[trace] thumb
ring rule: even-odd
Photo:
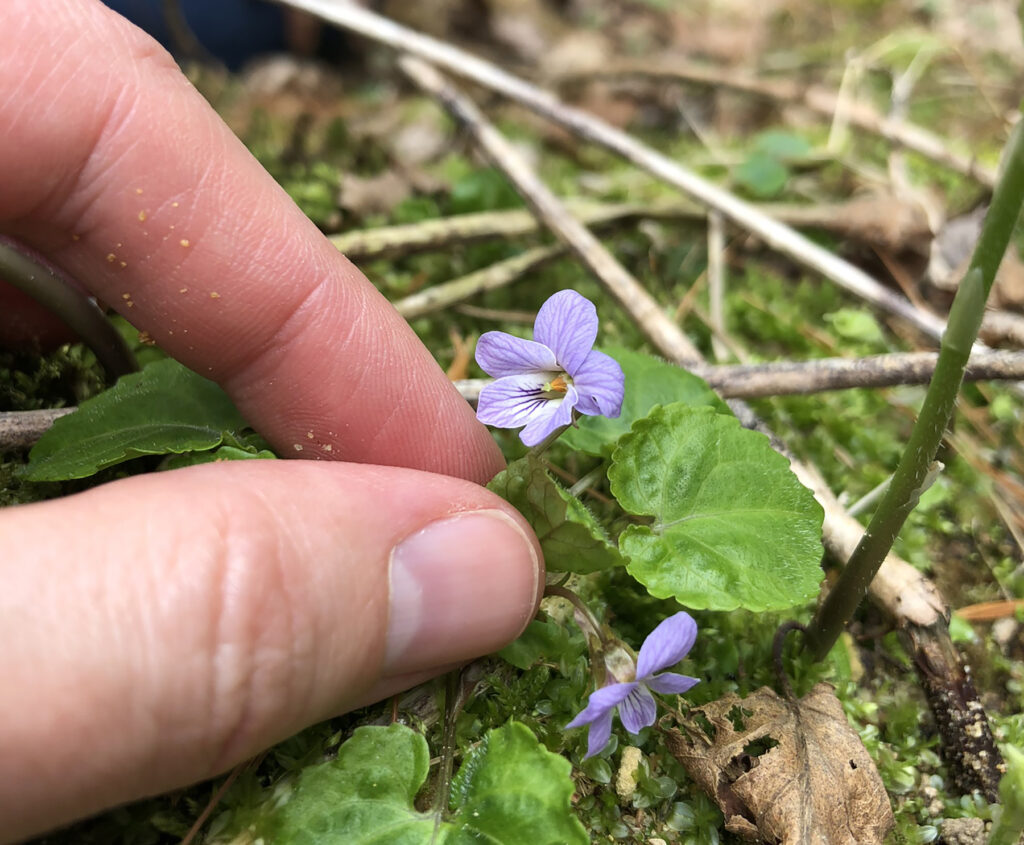
[[[162,474],[131,477],[66,499],[0,510],[0,643],[0,713],[0,813],[5,834],[16,839],[128,799],[163,791],[213,775],[310,724],[397,691],[455,664],[498,649],[520,633],[535,610],[544,579],[538,546],[524,520],[505,502],[470,482],[408,469],[338,463],[257,461],[213,464]]]

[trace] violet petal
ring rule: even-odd
[[[520,439],[526,445],[532,447],[543,441],[547,436],[560,427],[570,424],[572,420],[572,411],[578,400],[578,395],[574,387],[568,386],[565,397],[561,399],[541,399],[545,404],[532,413],[528,422],[520,433]],[[513,426],[503,425],[503,427],[515,427]]]
[[[560,370],[552,350],[543,344],[520,338],[498,331],[489,331],[480,336],[476,346],[475,357],[480,367],[489,375],[496,378],[532,372],[556,372]]]
[[[612,726],[612,711],[609,710],[591,722],[588,734],[588,748],[584,759],[588,759],[600,753],[606,746],[610,738]]]
[[[599,689],[590,695],[587,705],[571,722],[566,725],[566,729],[579,727],[592,722],[601,717],[606,713],[610,714],[615,707],[630,694],[637,685],[634,681],[609,685]]]
[[[699,679],[675,673],[666,672],[645,679],[644,684],[653,691],[664,694],[680,694],[686,692],[699,682]]]
[[[596,339],[598,330],[598,320],[595,305],[574,290],[562,290],[551,296],[541,307],[536,318],[534,330],[534,340],[552,349],[560,367],[575,377],[576,371],[584,361],[591,350]]]
[[[539,416],[545,418],[553,412],[552,402],[542,396],[542,387],[550,378],[550,374],[520,374],[501,378],[483,387],[478,401],[477,416],[482,423],[504,428],[514,428],[526,425]]]
[[[624,393],[624,375],[619,363],[609,356],[593,349],[573,375],[575,387],[581,396],[577,408],[581,413],[614,418],[620,416]]]
[[[687,654],[694,644],[697,633],[697,625],[688,613],[682,611],[666,619],[657,626],[645,640],[641,647],[637,662],[637,679],[643,680],[660,671],[676,664]]]
[[[643,684],[637,684],[635,689],[619,704],[619,715],[623,725],[629,733],[636,734],[644,728],[653,724],[657,714],[657,707],[652,695]]]

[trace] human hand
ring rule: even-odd
[[[539,549],[526,523],[507,504],[479,486],[503,466],[499,451],[412,332],[357,270],[341,258],[244,149],[155,43],[95,1],[8,0],[0,41],[0,229],[49,257],[191,368],[219,382],[279,453],[316,460],[225,463],[129,478],[69,498],[0,510],[0,839],[17,839],[126,800],[210,777],[313,722],[375,700],[505,644],[524,628],[544,587]]]

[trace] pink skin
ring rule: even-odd
[[[499,451],[409,328],[359,272],[330,246],[227,129],[156,44],[94,0],[7,0],[0,41],[0,229],[42,252],[189,366],[223,384],[250,421],[284,454],[323,460],[211,465],[122,481],[67,499],[0,511],[0,800],[0,840],[17,839],[116,803],[210,777],[316,720],[382,697],[467,659],[492,651],[516,636],[532,615],[544,581],[538,545],[518,513],[478,485],[503,467]],[[423,575],[389,583],[390,568]],[[0,298],[9,315],[32,310]],[[425,537],[442,538],[445,561]],[[440,520],[440,533],[420,533]]]

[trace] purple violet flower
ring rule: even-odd
[[[684,693],[698,683],[698,679],[671,672],[656,673],[679,662],[691,649],[696,639],[697,625],[687,612],[679,612],[660,623],[643,642],[637,659],[634,680],[612,683],[592,693],[586,707],[565,728],[574,728],[589,724],[588,749],[584,759],[594,756],[604,748],[610,738],[613,712],[617,706],[623,726],[632,734],[637,734],[640,730],[653,724],[656,718],[656,703],[651,692],[678,694]]]
[[[483,388],[479,397],[477,415],[481,422],[503,428],[524,427],[519,436],[526,446],[536,446],[555,430],[572,422],[574,409],[585,415],[620,416],[624,390],[624,376],[618,363],[608,355],[592,349],[598,330],[598,318],[594,304],[573,290],[562,290],[550,297],[539,310],[534,327],[534,341],[529,341],[495,330],[480,336],[476,349],[476,359],[481,368],[497,380]]]

